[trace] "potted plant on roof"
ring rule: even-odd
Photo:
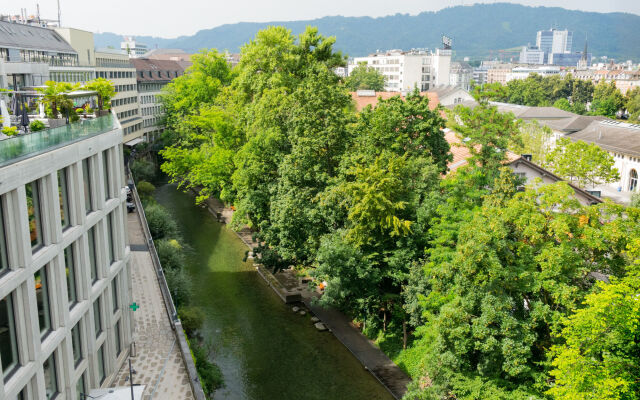
[[[36,88],[36,90],[44,96],[39,101],[44,104],[47,110],[47,115],[49,119],[49,127],[52,128],[65,125],[67,120],[58,118],[60,109],[68,108],[71,101],[68,96],[68,93],[76,89],[79,85],[71,85],[70,83],[62,82],[47,81],[44,88]]]
[[[111,104],[111,98],[115,96],[116,93],[112,82],[106,79],[102,78],[97,78],[85,84],[85,89],[90,90],[97,92],[98,102],[98,109],[96,112],[96,116],[102,116],[108,114]]]

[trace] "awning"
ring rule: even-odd
[[[131,147],[136,145],[144,141],[144,139],[140,137],[130,140],[124,144]]]
[[[131,387],[115,387],[117,388],[99,389],[94,389],[89,392],[89,398],[98,398],[101,400],[131,400]],[[134,400],[141,400],[146,385],[134,385]]]

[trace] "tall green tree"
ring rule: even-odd
[[[365,90],[383,91],[385,84],[385,77],[378,70],[363,63],[354,68],[345,80],[345,85],[350,91]]]
[[[96,91],[98,96],[98,109],[101,110],[105,109],[109,109],[111,104],[110,101],[114,97],[116,93],[115,88],[113,82],[109,81],[104,78],[97,78],[85,84],[85,88],[89,90]]]
[[[615,162],[613,158],[609,153],[593,143],[587,143],[583,141],[578,141],[574,142],[567,138],[562,138],[557,141],[556,145],[546,156],[545,163],[546,167],[564,179],[576,184],[581,187],[594,187],[600,184],[617,182],[620,178],[619,174],[615,166]]]
[[[594,90],[593,99],[591,106],[591,112],[595,115],[603,115],[611,118],[615,118],[617,112],[623,108],[624,104],[624,98],[614,82],[607,83],[603,80],[598,83]]]

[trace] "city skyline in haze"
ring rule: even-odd
[[[258,22],[307,20],[338,15],[350,17],[364,16],[379,17],[398,13],[416,15],[422,12],[439,10],[448,7],[481,3],[497,3],[505,1],[433,0],[427,4],[422,0],[398,0],[391,2],[384,0],[353,0],[349,2],[330,0],[315,2],[295,0],[276,0],[269,2],[254,0],[245,0],[220,6],[208,0],[182,0],[178,3],[166,0],[139,0],[134,2],[127,0],[110,0],[110,7],[88,7],[86,2],[78,0],[59,0],[61,8],[61,21],[63,26],[81,29],[93,32],[110,32],[123,35],[153,36],[165,38],[173,38],[185,35],[192,35],[200,30],[213,28],[221,25],[242,22]],[[559,7],[590,12],[626,12],[640,15],[640,2],[636,0],[615,0],[607,2],[596,0],[521,0],[506,2],[531,6]],[[20,8],[26,8],[28,15],[35,14],[39,3],[41,18],[57,19],[57,0],[21,0],[10,7],[0,8],[0,13],[20,14]]]

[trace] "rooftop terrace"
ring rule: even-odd
[[[35,156],[73,143],[82,140],[116,129],[118,127],[116,119],[112,114],[92,119],[86,119],[55,128],[9,138],[0,141],[0,168],[27,158]]]

